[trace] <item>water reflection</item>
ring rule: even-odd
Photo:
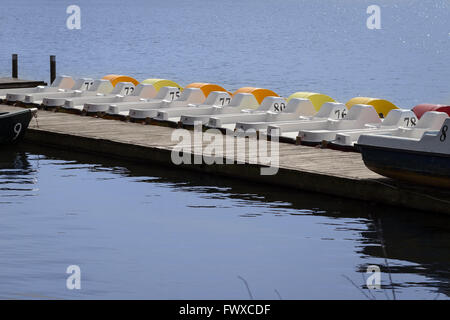
[[[231,208],[239,212],[240,219],[252,219],[256,222],[267,214],[284,219],[304,219],[303,224],[311,224],[311,230],[316,225],[325,225],[330,227],[330,233],[319,235],[321,241],[332,243],[337,241],[348,240],[356,247],[354,271],[365,272],[367,266],[375,259],[382,267],[383,273],[388,272],[383,260],[386,255],[393,281],[393,286],[397,292],[397,298],[402,298],[401,291],[405,288],[418,288],[418,293],[415,298],[433,299],[438,292],[444,297],[450,296],[450,250],[450,228],[448,224],[448,217],[402,209],[373,205],[369,203],[288,190],[280,187],[270,187],[213,176],[204,176],[194,173],[158,167],[153,165],[140,165],[75,153],[25,146],[0,151],[0,208],[9,208],[5,205],[22,203],[25,196],[39,196],[39,190],[35,186],[38,179],[46,179],[47,172],[40,174],[40,162],[45,162],[45,166],[57,167],[63,171],[61,177],[77,179],[85,179],[85,172],[90,174],[107,173],[96,178],[102,181],[114,180],[117,176],[124,177],[127,181],[155,185],[176,193],[183,206],[210,214]],[[139,206],[154,207],[162,196],[160,192],[149,192],[143,197],[139,198]],[[386,292],[376,291],[376,298],[383,299],[387,293],[392,298],[388,278],[384,278],[383,282]],[[355,273],[346,275],[363,289],[364,281]],[[65,215],[79,215],[78,209],[68,207]],[[339,239],[339,232],[348,233],[349,239]],[[302,234],[303,239],[309,239],[315,235],[311,234]],[[349,283],[345,290],[358,290]],[[128,187],[127,182],[122,182],[124,190]],[[97,203],[103,203],[106,199],[97,199]],[[90,226],[84,226],[79,228],[88,230]],[[329,257],[337,260],[344,257]],[[307,218],[320,218],[324,219],[312,220]],[[337,293],[333,298],[341,298]],[[384,253],[381,243],[386,247]]]
[[[21,150],[16,150],[11,147],[2,147],[0,154],[0,204],[13,203],[20,203],[22,198],[35,195],[36,173],[35,169],[30,164],[27,153]]]

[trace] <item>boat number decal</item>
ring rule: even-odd
[[[231,98],[220,98],[219,100],[222,106],[226,105],[225,104],[225,100],[227,105],[228,104],[229,104],[231,100]]]
[[[341,110],[339,109],[335,111],[336,116],[337,114],[337,119],[342,119],[346,116],[346,112],[345,108],[344,110]]]
[[[443,142],[445,141],[447,136],[448,126],[446,125],[444,125],[442,129],[440,137],[440,141]]]
[[[171,92],[169,93],[171,97],[172,102],[175,98],[175,97],[179,98],[180,96],[180,91],[175,91],[177,92]]]
[[[279,112],[284,110],[286,106],[285,103],[274,103],[273,105],[274,111],[278,111]]]
[[[408,117],[404,118],[404,120],[406,123],[407,128],[408,127],[412,127],[416,125],[417,121],[418,120],[414,117],[411,118]]]
[[[22,125],[21,123],[17,123],[17,125],[16,123],[13,129],[15,134],[15,135],[13,139],[14,140],[16,140],[19,136],[22,130]]]
[[[134,92],[134,87],[125,87],[124,90],[126,95],[128,95]]]

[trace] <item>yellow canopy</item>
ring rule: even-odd
[[[192,83],[185,87],[188,88],[197,88],[201,89],[206,98],[207,97],[208,97],[211,92],[214,91],[219,91],[228,92],[227,90],[220,86],[215,84],[207,83]]]
[[[150,84],[154,86],[157,92],[161,89],[160,88],[168,86],[172,87],[176,87],[182,91],[183,89],[180,85],[173,81],[164,79],[156,79],[150,78],[140,82],[143,84]]]
[[[336,101],[332,98],[326,95],[318,93],[310,92],[296,92],[288,97],[287,102],[294,98],[298,98],[309,99],[312,103],[317,111],[319,111],[323,104],[327,102],[334,102]]]
[[[259,104],[261,104],[265,97],[272,96],[278,97],[279,95],[271,90],[267,89],[251,87],[244,87],[239,89],[233,93],[233,96],[237,94],[238,93],[250,93],[254,95]]]
[[[134,85],[138,85],[139,83],[137,80],[131,77],[120,75],[111,74],[103,77],[103,79],[108,80],[110,81],[113,86],[116,86],[117,83],[122,82],[130,82],[134,84]]]
[[[346,103],[347,108],[350,109],[353,105],[358,104],[364,104],[373,106],[377,112],[380,116],[380,117],[385,118],[389,112],[393,109],[397,109],[399,108],[389,101],[382,99],[367,97],[355,97],[351,99]]]

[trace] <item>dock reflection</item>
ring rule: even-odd
[[[129,163],[90,155],[24,145],[13,148],[3,149],[0,153],[0,195],[13,187],[31,194],[32,187],[26,187],[36,180],[36,170],[30,163],[30,159],[39,155],[48,159],[67,161],[76,165],[88,165],[89,170],[96,171],[108,170],[120,175],[134,178],[144,183],[167,183],[188,192],[204,193],[206,196],[243,200],[252,200],[267,203],[272,208],[280,208],[272,212],[276,214],[297,214],[285,209],[293,209],[303,214],[325,216],[332,219],[353,218],[363,222],[368,230],[362,232],[357,255],[377,258],[385,258],[381,243],[384,242],[388,261],[398,260],[410,262],[404,265],[390,263],[390,270],[394,279],[394,287],[399,288],[403,285],[395,282],[395,274],[415,274],[423,276],[431,280],[420,285],[433,288],[443,295],[450,296],[450,227],[447,216],[384,206],[328,196],[255,184],[214,176],[201,175],[188,171],[177,170],[151,165]],[[365,272],[366,265],[357,265],[354,270]]]

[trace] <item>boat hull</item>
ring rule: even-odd
[[[355,145],[360,150],[365,165],[371,170],[381,175],[395,179],[416,184],[424,185],[449,189],[450,187],[450,156],[445,154],[430,153],[426,152],[411,151],[362,145]]]
[[[25,110],[17,112],[0,114],[0,145],[14,144],[18,142],[23,138],[26,131],[33,116],[33,110]]]

